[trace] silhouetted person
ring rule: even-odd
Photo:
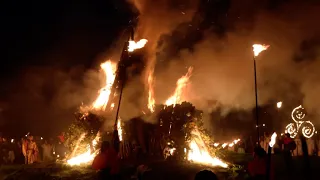
[[[265,180],[267,177],[267,154],[265,150],[259,146],[257,146],[254,150],[254,158],[248,165],[248,171],[253,180]],[[271,163],[270,174],[270,179],[273,179],[273,170],[272,165]]]
[[[216,175],[216,174],[211,171],[207,170],[203,170],[199,172],[198,172],[195,177],[194,180],[218,180],[217,176]]]
[[[101,150],[99,154],[95,157],[92,165],[93,169],[99,171],[99,178],[102,179],[118,179],[119,177],[119,163],[118,156],[115,150],[111,147],[109,142],[105,141],[101,143]]]

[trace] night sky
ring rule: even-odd
[[[54,118],[59,118],[60,116],[53,113],[44,113],[54,107],[43,110],[43,105],[38,101],[33,101],[32,98],[26,99],[30,95],[28,92],[28,83],[25,78],[32,72],[37,76],[47,77],[49,82],[52,75],[57,69],[62,72],[67,72],[74,67],[82,67],[76,74],[80,77],[84,70],[97,65],[97,56],[107,50],[115,39],[126,25],[132,16],[128,5],[118,0],[116,4],[112,0],[78,1],[26,1],[20,0],[18,1],[2,1],[0,6],[1,18],[1,54],[2,54],[0,70],[1,92],[0,102],[2,109],[0,124],[1,131],[5,134],[10,134],[23,133],[23,131],[32,131],[37,134],[46,133],[57,133],[54,129],[63,127],[54,123]],[[30,107],[34,113],[38,107],[38,115],[24,114]],[[50,97],[50,88],[48,89],[39,96]],[[67,117],[72,118],[72,110]],[[17,105],[19,101],[19,97],[21,97],[20,105]],[[50,114],[53,117],[45,117]],[[61,119],[55,121],[61,123]],[[47,70],[47,74],[43,73]]]

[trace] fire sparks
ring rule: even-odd
[[[99,134],[98,134],[94,140],[93,139],[92,143],[93,148],[90,148],[90,145],[87,146],[87,150],[86,152],[76,156],[68,160],[67,159],[67,164],[72,166],[75,165],[79,165],[88,163],[92,161],[93,161],[94,157],[97,155],[98,151],[95,147],[100,137]],[[95,150],[93,151],[95,152],[91,152],[91,149]]]
[[[253,47],[254,56],[256,57],[263,51],[267,50],[269,47],[269,45],[257,44],[255,44],[251,47]]]
[[[154,112],[155,108],[154,90],[153,89],[153,72],[150,71],[148,75],[148,90],[149,88],[148,95],[148,107],[151,112]]]
[[[117,127],[119,139],[121,142],[123,140],[122,135],[122,130],[121,121],[120,117],[118,118]]]
[[[220,166],[226,168],[229,166],[221,160],[215,157],[213,157],[210,155],[204,142],[202,139],[198,130],[194,130],[193,133],[193,134],[197,136],[199,138],[194,138],[190,141],[189,146],[190,150],[189,150],[187,158],[188,160],[196,163],[209,165],[212,166]]]
[[[179,79],[178,80],[176,84],[176,88],[174,93],[171,97],[166,100],[165,104],[168,106],[177,104],[181,103],[181,97],[183,93],[183,91],[187,84],[192,74],[193,68],[191,67],[189,67],[187,74],[183,76]]]
[[[117,64],[110,61],[104,62],[106,63],[101,64],[101,68],[102,68],[105,74],[106,78],[106,83],[105,87],[100,90],[98,98],[95,100],[92,106],[93,109],[100,110],[105,110],[107,104],[109,100],[110,92],[111,94],[111,89],[115,79],[115,75],[117,66]]]
[[[128,51],[131,52],[132,52],[137,49],[140,49],[144,47],[148,41],[146,39],[142,39],[137,42],[133,41],[129,41]]]
[[[228,165],[220,160],[220,159],[213,157],[211,157],[207,150],[205,148],[201,149],[200,148],[197,143],[193,140],[192,140],[189,145],[191,150],[189,151],[188,156],[188,160],[191,161],[198,163],[203,164],[214,166],[220,166],[226,168],[228,167]]]
[[[271,137],[271,139],[269,143],[269,146],[272,147],[275,145],[276,141],[277,134],[274,132]]]

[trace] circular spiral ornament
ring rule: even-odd
[[[316,130],[315,129],[314,125],[309,121],[307,121],[303,123],[302,126],[302,132],[303,136],[307,138],[311,138],[314,134]]]
[[[286,128],[285,133],[289,133],[291,138],[295,138],[298,132],[297,125],[295,123],[291,123],[287,125]]]
[[[306,112],[304,108],[300,105],[300,106],[297,107],[293,109],[292,113],[291,114],[292,119],[297,123],[305,118],[306,114]]]

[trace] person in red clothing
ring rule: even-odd
[[[248,165],[248,171],[251,177],[255,180],[266,179],[267,165],[267,155],[264,149],[259,146],[254,149],[254,158]],[[273,179],[273,170],[272,165],[271,163],[270,174],[270,179]]]
[[[106,141],[103,141],[101,145],[101,150],[99,154],[95,157],[92,164],[92,168],[98,171],[100,179],[118,179],[119,177],[119,172],[120,170],[118,156],[115,150],[111,147],[110,148],[110,143]]]

